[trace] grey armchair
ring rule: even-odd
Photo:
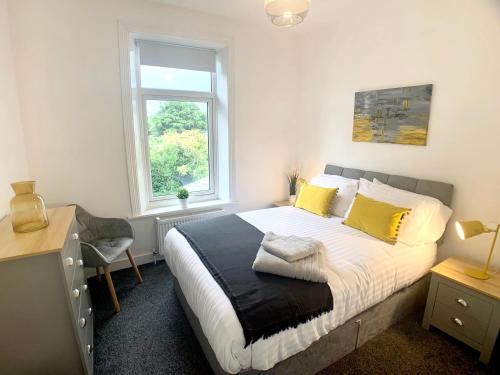
[[[76,204],[76,218],[79,228],[79,235],[81,246],[83,260],[85,267],[95,267],[99,280],[102,271],[105,275],[109,291],[113,301],[116,312],[120,312],[120,306],[116,294],[110,273],[110,264],[120,255],[125,251],[131,264],[138,282],[142,283],[143,281],[134,259],[131,254],[130,247],[134,240],[134,235],[132,227],[125,219],[113,218],[102,218],[93,216],[80,206]]]

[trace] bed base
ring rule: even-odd
[[[397,292],[378,304],[359,314],[315,342],[307,349],[277,364],[272,368],[266,371],[246,370],[241,373],[247,375],[277,375],[281,374],[294,375],[313,375],[337,361],[405,317],[416,312],[422,314],[429,285],[430,276],[426,275],[408,287]],[[212,369],[216,375],[229,375],[221,367],[210,345],[203,332],[199,321],[191,309],[185,298],[176,278],[174,276],[174,287],[179,300]]]

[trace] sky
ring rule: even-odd
[[[141,88],[181,90],[188,91],[211,92],[211,72],[197,71],[169,68],[153,66],[141,65]]]
[[[211,73],[209,72],[178,69],[153,66],[141,65],[141,87],[151,89],[162,89],[188,91],[211,92]],[[150,117],[158,112],[163,100],[147,100],[147,116]],[[207,106],[206,102],[193,102],[198,105],[201,111],[207,112]]]

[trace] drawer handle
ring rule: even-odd
[[[90,357],[91,353],[92,355],[93,349],[92,345],[87,345],[86,348],[87,348],[87,352]]]
[[[84,264],[83,260],[82,259],[78,259],[80,260],[77,260],[77,265],[79,266],[83,266]]]
[[[78,240],[79,238],[79,234],[77,233],[73,233],[71,237],[72,237],[73,240]]]
[[[66,261],[64,261],[66,266],[72,266],[74,262],[73,259],[74,258],[69,257],[64,260]]]
[[[463,307],[468,307],[469,305],[467,301],[461,298],[457,298],[456,301],[457,303]]]
[[[87,284],[83,284],[82,286],[82,290],[85,291],[87,291],[88,287],[88,285]]]
[[[79,321],[79,325],[82,329],[83,328],[86,326],[87,322],[85,318],[80,318]]]
[[[463,325],[464,327],[464,324],[462,320],[456,317],[451,317],[453,318],[450,318],[452,322],[458,326],[462,327]]]
[[[91,316],[93,312],[93,310],[90,306],[87,310],[89,316]]]
[[[78,299],[80,296],[80,290],[78,289],[74,289],[72,292],[73,297],[76,299]]]

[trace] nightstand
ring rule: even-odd
[[[283,200],[285,201],[274,202],[272,205],[275,207],[280,207],[289,206],[293,205],[288,201],[290,200]]]
[[[423,328],[428,329],[432,325],[470,346],[480,352],[479,360],[485,364],[489,362],[497,337],[500,327],[500,277],[498,273],[487,280],[481,280],[473,278],[464,274],[464,269],[479,266],[468,261],[455,258],[448,258],[431,269],[432,275],[423,322]]]

